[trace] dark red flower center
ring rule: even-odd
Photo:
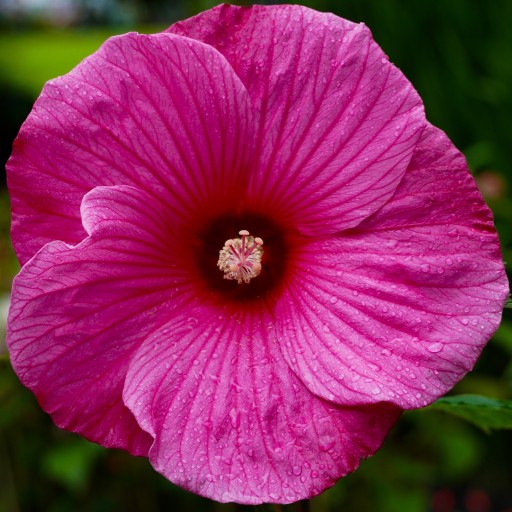
[[[279,294],[289,274],[292,261],[292,255],[293,237],[291,232],[269,218],[252,212],[239,215],[224,215],[206,222],[203,229],[198,233],[197,246],[195,252],[195,264],[202,279],[210,291],[219,299],[237,302],[255,301],[264,298],[268,299]],[[224,246],[226,241],[238,237],[240,230],[246,230],[255,237],[261,238],[264,242],[264,248],[261,263],[261,272],[247,283],[243,282],[239,284],[236,280],[224,279],[224,273],[218,268],[219,252]]]

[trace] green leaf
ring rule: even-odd
[[[431,410],[438,410],[446,412],[467,420],[487,432],[496,429],[512,429],[512,401],[499,400],[478,395],[455,395],[457,396],[442,397],[426,409]]]

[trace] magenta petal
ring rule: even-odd
[[[110,39],[95,53],[66,75],[48,82],[19,134],[8,166],[8,179],[13,208],[13,242],[22,264],[46,243],[55,239],[57,233],[60,240],[75,244],[84,238],[79,211],[83,195],[96,186],[124,184],[137,186],[158,199],[163,197],[178,215],[184,216],[214,192],[219,202],[232,190],[247,182],[247,156],[253,144],[247,128],[250,123],[249,99],[244,87],[227,62],[215,49],[196,41],[170,34],[142,35],[132,33]]]
[[[198,306],[177,317],[147,339],[133,359],[127,376],[124,400],[139,422],[156,439],[149,455],[152,465],[173,482],[189,490],[222,502],[232,501],[249,504],[268,502],[288,503],[315,495],[358,466],[360,458],[369,456],[379,447],[385,435],[400,413],[399,409],[383,404],[365,408],[341,408],[315,397],[291,372],[280,353],[271,320],[254,309],[247,315],[226,311],[213,307]]]
[[[42,406],[60,427],[76,432],[107,447],[120,447],[136,454],[146,455],[151,439],[139,426],[122,401],[122,391],[126,372],[132,355],[142,340],[158,326],[159,316],[180,308],[180,303],[172,299],[176,286],[181,282],[174,272],[172,253],[165,257],[163,228],[172,222],[157,222],[165,215],[151,207],[148,195],[131,187],[105,187],[94,190],[85,197],[82,209],[86,228],[92,235],[74,248],[59,241],[47,244],[24,266],[14,282],[8,325],[7,342],[13,366],[23,383],[34,392]],[[184,302],[186,286],[182,286],[180,298]]]
[[[445,393],[472,368],[484,345],[499,325],[503,305],[508,293],[508,285],[490,212],[483,202],[463,158],[440,130],[429,127],[424,134],[408,170],[396,194],[379,212],[352,231],[333,238],[313,242],[305,248],[294,284],[278,304],[278,315],[292,319],[278,334],[287,343],[281,343],[286,358],[293,369],[313,392],[341,404],[373,403],[385,400],[404,408],[426,405]]]
[[[256,204],[278,211],[280,217],[298,227],[306,234],[328,234],[354,226],[381,207],[393,194],[410,160],[416,143],[425,125],[422,103],[412,86],[399,70],[390,63],[365,26],[299,6],[253,7],[248,9],[224,5],[173,26],[169,30],[210,43],[224,54],[247,88],[259,117],[258,137],[256,147],[259,163],[252,182],[252,196]]]

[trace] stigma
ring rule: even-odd
[[[260,274],[262,267],[261,262],[263,254],[263,242],[262,238],[250,236],[249,231],[245,230],[239,230],[240,238],[229,239],[225,243],[219,254],[219,259],[217,265],[220,270],[224,272],[224,279],[232,280],[236,280],[238,284],[244,283],[248,283]]]

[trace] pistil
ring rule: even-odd
[[[245,230],[239,230],[240,238],[229,239],[225,243],[219,254],[219,259],[217,264],[220,270],[224,272],[224,279],[232,280],[236,280],[238,284],[245,283],[249,283],[252,279],[260,274],[262,269],[261,262],[263,254],[263,242],[262,238],[250,236],[249,231]]]

